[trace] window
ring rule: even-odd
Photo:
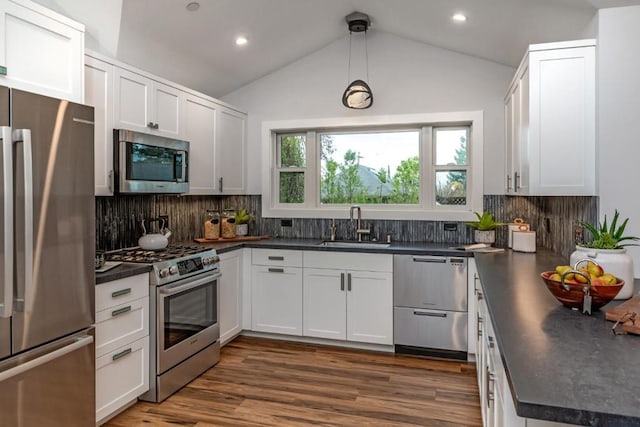
[[[408,116],[360,119],[356,125],[347,119],[263,123],[265,138],[265,179],[263,191],[263,216],[316,217],[343,217],[351,205],[359,204],[368,218],[469,220],[473,218],[472,211],[482,211],[482,112]]]

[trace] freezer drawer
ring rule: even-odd
[[[467,260],[461,257],[424,256],[414,255],[394,255],[393,261],[394,283],[394,306],[454,311],[467,311]]]
[[[466,312],[457,312],[399,307],[394,307],[394,344],[406,346],[467,352],[467,320],[468,316]]]
[[[2,362],[0,368],[0,425],[21,427],[42,426],[52,427],[85,426],[95,425],[95,359],[93,337],[93,328],[75,335],[58,340]]]

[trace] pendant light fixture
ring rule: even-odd
[[[370,107],[373,103],[373,96],[370,86],[363,80],[357,79],[349,83],[342,97],[342,102],[345,107],[353,109],[365,109]],[[365,44],[366,79],[368,80],[368,58],[366,33],[370,23],[369,16],[363,13],[357,12],[353,12],[345,17],[349,30],[349,51],[348,82],[350,78],[351,68],[351,55],[352,35],[354,32],[359,33],[364,32]]]

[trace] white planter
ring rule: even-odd
[[[627,253],[626,249],[598,249],[588,248],[580,246],[576,246],[576,250],[570,255],[570,264],[573,266],[577,261],[587,258],[593,260],[602,266],[604,270],[625,281],[625,284],[616,297],[616,300],[629,298],[633,295],[634,289],[634,267],[632,257]]]
[[[248,224],[237,224],[236,227],[236,235],[239,236],[244,236],[248,235]]]
[[[483,231],[479,230],[474,230],[474,239],[476,243],[482,243],[493,244],[495,241],[495,230],[487,230]]]

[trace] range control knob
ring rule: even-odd
[[[211,263],[216,263],[220,261],[220,257],[217,255],[216,255],[211,258]]]
[[[169,270],[170,269],[164,268],[160,270],[159,273],[160,278],[166,278],[169,274]]]
[[[203,265],[207,265],[211,263],[210,258],[204,258],[202,259]]]
[[[172,275],[178,274],[179,271],[177,266],[171,266],[169,269],[169,274]]]

